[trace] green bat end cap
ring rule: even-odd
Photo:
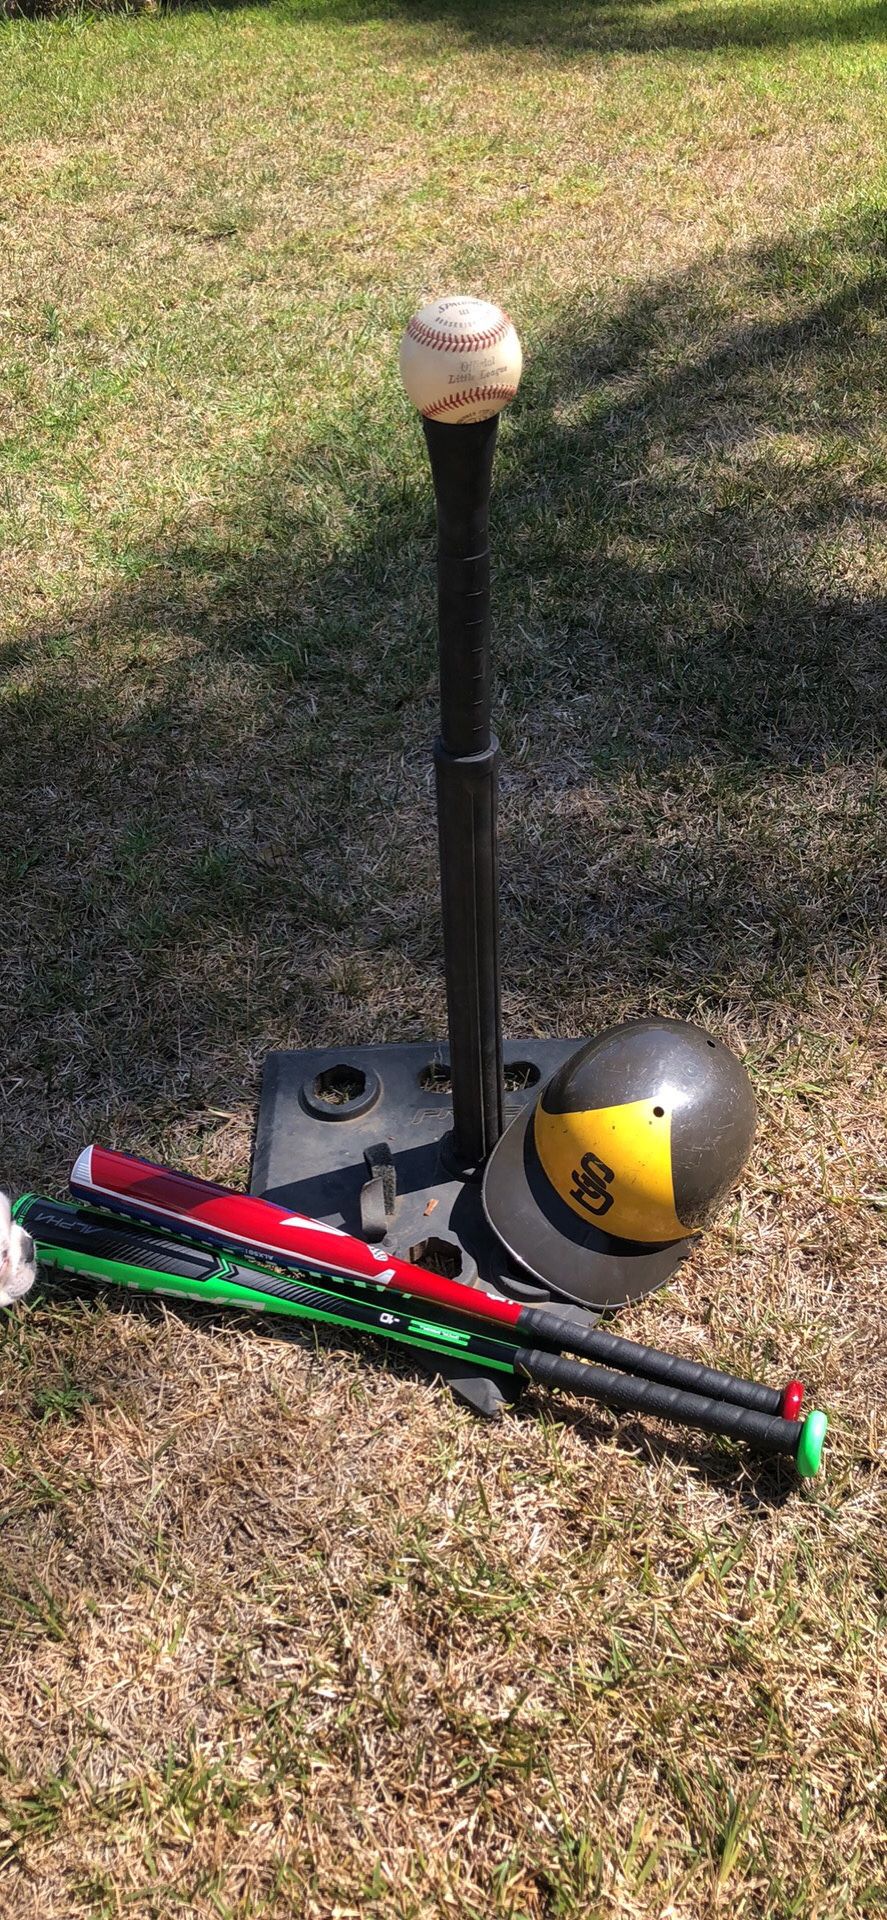
[[[814,1477],[819,1470],[828,1423],[826,1415],[820,1411],[813,1410],[808,1414],[802,1426],[795,1459],[796,1469],[801,1477]]]

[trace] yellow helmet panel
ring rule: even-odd
[[[691,1230],[677,1216],[672,1172],[671,1115],[654,1099],[644,1099],[606,1108],[560,1113],[547,1112],[541,1100],[535,1111],[534,1132],[536,1148],[545,1173],[561,1199],[579,1216],[621,1239],[655,1243],[679,1239]]]

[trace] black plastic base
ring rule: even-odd
[[[478,1170],[459,1170],[453,1159],[448,1049],[429,1044],[327,1048],[269,1054],[264,1067],[249,1189],[281,1204],[384,1244],[400,1255],[466,1282],[528,1302],[547,1302],[551,1297],[544,1287],[512,1265],[484,1219]],[[505,1041],[506,1125],[580,1043],[575,1040]],[[456,1361],[447,1378],[454,1394],[482,1414],[494,1414],[509,1396],[497,1381],[472,1369],[461,1372]],[[389,1154],[397,1192],[390,1212],[382,1204],[384,1165]],[[596,1315],[558,1301],[558,1312],[587,1324]]]

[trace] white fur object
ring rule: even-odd
[[[515,396],[522,372],[522,352],[518,336],[508,314],[491,302],[460,294],[443,297],[421,308],[410,320],[400,344],[400,372],[408,396],[426,418],[457,424],[479,421],[498,413]]]
[[[10,1200],[4,1193],[0,1193],[0,1307],[10,1305],[29,1291],[36,1277],[35,1250],[33,1240],[11,1217]]]

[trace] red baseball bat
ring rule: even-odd
[[[69,1180],[72,1194],[92,1205],[201,1243],[231,1249],[249,1260],[328,1276],[340,1283],[392,1290],[516,1330],[558,1352],[569,1352],[681,1389],[784,1418],[797,1419],[803,1393],[802,1383],[793,1380],[780,1392],[578,1323],[551,1311],[502,1298],[433,1273],[332,1226],[264,1200],[94,1144],[80,1153]]]

